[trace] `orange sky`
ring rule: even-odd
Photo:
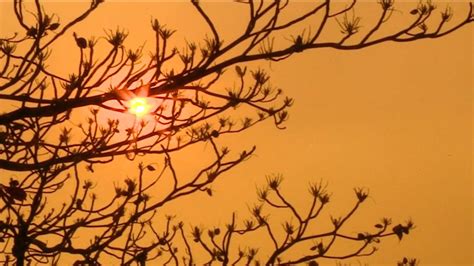
[[[362,186],[370,189],[371,197],[353,221],[354,228],[375,223],[380,217],[388,216],[401,223],[411,217],[418,227],[400,243],[394,238],[381,245],[381,250],[372,257],[361,259],[375,265],[384,263],[391,264],[404,256],[420,258],[423,264],[472,264],[473,237],[472,128],[473,51],[472,26],[467,27],[440,39],[401,44],[388,43],[358,51],[316,50],[296,55],[281,63],[259,63],[270,71],[273,84],[295,99],[285,130],[281,131],[274,128],[269,121],[238,135],[226,137],[219,140],[235,150],[257,144],[257,155],[213,185],[215,195],[212,199],[203,194],[170,205],[167,210],[194,224],[223,224],[228,221],[233,210],[239,211],[239,217],[247,217],[247,205],[255,201],[255,186],[264,184],[266,174],[281,173],[285,176],[284,187],[289,197],[294,199],[298,206],[305,207],[306,184],[312,180],[323,180],[328,182],[333,198],[329,213],[337,214],[348,210],[354,201],[352,187]],[[128,43],[132,48],[147,42],[147,48],[152,46],[150,22],[152,16],[178,31],[174,39],[177,45],[184,40],[199,40],[204,35],[203,24],[194,14],[189,4],[151,1],[153,3],[106,3],[85,22],[73,30],[84,36],[103,35],[103,28],[114,28],[118,25],[130,31]],[[231,35],[236,22],[228,19],[235,11],[230,4],[208,4],[221,28]],[[198,163],[195,158],[207,148],[200,145],[176,156],[183,174]],[[2,3],[0,7],[0,33],[10,32],[12,22],[8,4]],[[63,68],[68,65],[70,51],[58,49],[53,67]],[[64,18],[80,5],[72,4],[50,6]],[[125,171],[128,164],[116,164],[118,173]],[[225,82],[233,83],[232,76],[227,76]],[[296,5],[294,13],[305,6]]]

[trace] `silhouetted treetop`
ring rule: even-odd
[[[76,265],[97,265],[110,261],[122,265],[144,265],[148,262],[175,265],[261,263],[266,265],[308,263],[316,266],[319,259],[341,259],[371,255],[380,241],[389,237],[401,239],[414,228],[412,221],[393,225],[389,217],[370,225],[370,229],[348,234],[342,228],[369,196],[365,189],[355,189],[356,203],[344,216],[331,218],[332,228],[320,233],[309,230],[331,198],[320,182],[309,186],[309,212],[300,211],[281,191],[281,176],[270,176],[265,187],[258,190],[259,202],[251,211],[251,219],[239,222],[235,214],[225,227],[202,228],[194,226],[190,231],[171,215],[162,220],[162,207],[181,198],[203,192],[212,197],[211,183],[255,154],[255,146],[235,152],[221,143],[222,136],[240,133],[266,120],[272,121],[277,128],[283,129],[293,100],[283,95],[283,90],[270,82],[270,75],[262,68],[252,67],[251,62],[281,61],[295,54],[318,49],[357,50],[388,42],[409,42],[446,36],[474,21],[473,3],[466,3],[440,8],[430,0],[399,8],[393,0],[380,0],[374,3],[378,11],[374,20],[368,23],[361,17],[373,15],[360,12],[356,1],[340,4],[327,0],[307,4],[305,11],[291,12],[291,1],[239,0],[228,4],[245,8],[246,17],[241,28],[222,28],[205,7],[210,3],[193,0],[189,3],[197,13],[195,19],[205,23],[208,34],[199,40],[173,41],[175,30],[156,19],[151,20],[152,33],[147,39],[153,47],[128,48],[126,42],[129,32],[121,27],[105,31],[104,36],[92,36],[77,29],[104,1],[94,0],[76,17],[68,21],[60,20],[61,14],[48,13],[48,2],[15,0],[9,4],[18,32],[0,32],[0,239],[0,260],[6,264],[24,265],[32,263],[62,265],[72,257]],[[94,179],[98,165],[114,165],[120,157],[133,160],[145,156],[152,161],[137,163],[133,178],[113,179],[107,176]],[[207,153],[197,154],[206,164],[186,177],[179,174],[173,155],[203,142]],[[253,244],[240,249],[234,239],[261,232],[272,246],[269,254],[264,254]],[[292,218],[281,225],[266,214],[269,209],[287,212]],[[67,50],[69,63],[61,66],[50,56],[60,50]],[[347,241],[357,246],[356,250],[335,250],[335,242]],[[308,252],[297,257],[290,252],[301,246]],[[233,84],[222,85],[224,74],[234,78]],[[416,260],[403,259],[400,265],[416,265]],[[69,40],[69,46],[61,46],[61,39]],[[227,31],[236,33],[228,38]]]

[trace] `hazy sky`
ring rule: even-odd
[[[420,258],[423,264],[472,264],[473,236],[472,129],[473,52],[472,25],[467,27],[441,39],[420,41],[413,43],[388,43],[358,51],[316,50],[296,55],[281,63],[261,63],[271,74],[273,84],[295,99],[285,130],[276,130],[269,121],[244,133],[219,140],[235,150],[257,144],[256,156],[225,176],[214,185],[215,196],[210,198],[203,194],[178,202],[167,209],[191,223],[205,225],[210,223],[223,225],[230,217],[233,210],[239,211],[239,217],[247,217],[247,204],[255,202],[255,185],[264,184],[266,174],[280,173],[285,176],[284,186],[286,193],[303,208],[308,200],[306,186],[310,180],[325,180],[334,196],[328,213],[341,214],[352,206],[354,199],[352,188],[360,186],[370,188],[371,196],[352,223],[355,229],[374,225],[380,217],[388,216],[401,223],[411,216],[417,228],[401,242],[394,238],[385,242],[377,254],[361,261],[392,264],[404,256]],[[155,3],[106,3],[83,24],[73,30],[82,36],[103,35],[103,29],[120,26],[130,31],[128,43],[133,48],[146,42],[148,48],[152,47],[152,32],[149,26],[150,18],[154,17],[178,31],[173,41],[180,46],[183,40],[198,40],[204,36],[203,24],[188,4],[153,1]],[[231,4],[214,4],[209,6],[221,29],[232,34],[236,18],[228,19],[236,12]],[[206,147],[200,146],[177,156],[182,172],[186,173]],[[11,27],[10,5],[3,2],[0,6],[0,31],[3,36]],[[57,50],[54,68],[63,68],[70,63],[69,49]],[[65,19],[81,5],[61,5],[51,6]],[[116,165],[119,173],[127,167],[123,165]],[[232,76],[227,76],[229,86],[233,83]],[[401,18],[410,14],[396,14]],[[304,5],[295,6],[295,12]]]

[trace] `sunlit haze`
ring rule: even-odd
[[[380,249],[372,256],[350,261],[352,266],[367,262],[371,265],[392,265],[405,256],[419,258],[422,265],[473,265],[473,204],[474,200],[472,163],[473,81],[473,26],[469,25],[441,38],[404,43],[386,42],[359,50],[337,50],[326,48],[296,54],[280,62],[261,61],[247,64],[249,72],[262,68],[269,72],[270,82],[295,101],[289,110],[289,120],[284,123],[285,130],[279,130],[268,120],[240,134],[223,134],[211,139],[220,146],[226,146],[234,153],[256,146],[256,154],[212,184],[212,198],[203,192],[163,206],[157,215],[171,214],[184,221],[186,230],[192,225],[224,227],[235,213],[241,221],[249,216],[249,206],[257,202],[256,189],[264,185],[266,175],[277,173],[284,175],[283,192],[303,209],[308,207],[308,183],[322,180],[332,194],[331,207],[322,214],[328,220],[348,211],[354,201],[353,187],[363,187],[370,190],[370,197],[348,226],[347,233],[356,234],[352,227],[370,231],[381,217],[390,217],[401,223],[412,218],[416,227],[403,241],[393,238],[381,244]],[[203,42],[204,38],[213,34],[188,1],[106,2],[85,21],[72,29],[52,52],[48,63],[52,73],[59,72],[65,76],[76,70],[79,56],[71,53],[70,47],[77,48],[71,31],[87,38],[104,36],[104,29],[124,28],[128,32],[127,48],[144,50],[143,63],[153,51],[154,33],[149,23],[152,17],[176,32],[166,45],[181,49],[189,42]],[[137,175],[135,169],[139,162],[161,166],[163,155],[137,156],[135,162],[116,155],[112,163],[97,165],[92,174],[83,167],[78,170],[96,183],[107,181],[114,184]],[[204,1],[203,5],[217,25],[217,30],[226,32],[222,39],[225,44],[245,29],[241,27],[248,15],[240,3]],[[165,116],[174,111],[173,106],[155,95],[149,96],[147,86],[143,91],[123,96],[117,118],[123,127],[136,118],[142,118],[157,109],[155,102],[162,104]],[[201,142],[184,151],[172,155],[178,176],[192,179],[195,170],[205,166],[214,146]],[[11,36],[18,28],[11,2],[0,1],[0,37]],[[57,13],[62,23],[71,19],[90,2],[68,3],[59,2],[45,4],[46,10]],[[220,80],[213,85],[219,90],[239,88],[238,78],[233,67],[225,70]],[[362,17],[362,30],[369,30],[371,17],[380,7],[362,2],[355,12]],[[397,10],[392,14],[402,25],[411,23],[412,14]],[[295,13],[307,10],[307,4],[296,1],[290,10]],[[339,36],[338,24],[334,22],[332,33],[323,33],[321,38]],[[112,199],[115,194],[112,187],[99,191]],[[112,81],[92,93],[101,93],[116,84]],[[14,174],[0,171],[2,184]],[[416,7],[419,1],[400,1],[402,8],[409,4]],[[279,41],[289,42],[294,33],[290,32]],[[72,115],[80,122],[87,119],[77,112]],[[0,102],[0,113],[12,109]],[[98,115],[108,117],[115,111],[105,110]],[[400,26],[386,23],[387,32]],[[276,221],[283,218],[276,213],[269,216]],[[262,240],[256,237],[252,244],[257,244]],[[149,195],[153,199],[159,197],[157,193]],[[171,143],[176,140],[166,136]]]

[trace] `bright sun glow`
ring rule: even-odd
[[[151,107],[147,100],[147,98],[139,97],[135,97],[129,101],[129,112],[137,116],[137,117],[141,117],[149,113]]]

